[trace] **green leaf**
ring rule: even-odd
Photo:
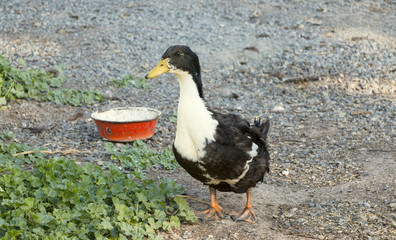
[[[7,104],[7,101],[5,97],[0,97],[0,105],[4,105]]]
[[[26,67],[26,63],[24,59],[20,58],[18,59],[20,64],[25,67]]]
[[[67,210],[59,209],[54,209],[53,214],[53,215],[58,223],[61,224],[65,224],[71,220],[71,214]]]
[[[44,186],[42,190],[45,195],[50,198],[54,198],[58,196],[57,190],[56,192],[53,188],[52,188],[48,186]]]
[[[103,219],[101,223],[100,223],[98,227],[100,228],[98,229],[111,230],[113,229],[113,226],[111,222],[110,217],[107,217]]]
[[[147,202],[147,198],[145,194],[141,193],[136,193],[136,197],[138,201],[143,203],[146,202]]]
[[[134,79],[133,84],[136,88],[140,88],[145,89],[149,87],[149,83],[148,85],[147,80],[148,79],[142,78],[138,79]]]
[[[124,220],[128,221],[129,220],[135,215],[132,209],[131,209],[120,201],[118,198],[112,198],[113,202],[116,212],[117,214],[118,212],[117,219],[118,221],[122,221]]]
[[[163,221],[162,226],[163,229],[167,231],[173,230],[172,229],[172,228],[169,221]]]
[[[176,216],[171,216],[170,219],[170,226],[173,228],[179,228],[180,226],[180,221],[178,217]]]
[[[31,197],[27,197],[29,198],[25,198],[24,201],[23,205],[19,208],[24,211],[28,211],[34,207],[35,199]]]
[[[23,232],[23,230],[19,230],[11,229],[12,230],[8,230],[5,235],[2,239],[16,239],[17,236],[22,234]]]
[[[108,84],[119,88],[122,87],[122,88],[126,88],[130,86],[132,84],[135,86],[133,87],[145,89],[149,87],[149,83],[148,85],[147,80],[148,79],[142,78],[137,79],[137,78],[131,75],[124,75],[126,76],[122,76],[120,79],[112,78],[109,79]]]
[[[197,220],[195,213],[190,209],[188,204],[186,200],[184,198],[180,197],[174,197],[174,200],[178,206],[180,213],[180,215],[184,217],[186,221],[192,222],[196,222]]]
[[[25,91],[25,90],[22,84],[18,83],[16,85],[15,83],[14,89],[12,91],[18,99],[19,98],[24,98],[26,96]]]
[[[107,215],[107,213],[106,208],[107,208],[105,204],[91,203],[89,203],[87,209],[90,214],[95,218],[101,218],[103,216]]]
[[[178,206],[181,211],[183,211],[189,209],[189,206],[186,200],[182,197],[174,197],[174,200]]]
[[[134,229],[131,225],[126,222],[122,222],[118,223],[118,225],[120,228],[123,234],[127,235],[125,236],[130,236],[134,235]]]
[[[161,220],[157,221],[155,221],[155,219],[151,217],[147,219],[147,221],[152,228],[157,230],[158,228],[159,230],[162,225],[162,221]]]
[[[6,222],[5,220],[0,217],[0,228],[4,226],[5,226]]]
[[[32,217],[35,222],[41,225],[45,225],[49,223],[51,221],[55,219],[50,215],[46,213],[32,213]]]
[[[28,228],[28,224],[25,218],[21,217],[15,217],[11,220],[11,224],[19,228],[20,229],[26,229]],[[18,213],[14,211],[13,213],[15,214]]]

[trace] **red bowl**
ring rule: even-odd
[[[131,107],[127,108],[116,108],[101,112],[95,112],[91,114],[91,118],[95,120],[100,137],[106,138],[107,140],[119,142],[130,142],[139,139],[146,139],[153,136],[158,119],[161,114],[160,111],[154,109],[142,107]]]

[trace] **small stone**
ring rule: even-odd
[[[283,215],[285,216],[283,217],[290,218],[291,218],[295,215],[291,213],[287,213]]]
[[[103,93],[103,97],[106,99],[113,100],[119,99],[118,96],[115,95],[113,91],[109,90],[107,90]]]
[[[396,213],[392,213],[388,215],[389,218],[395,221],[396,221]]]
[[[396,211],[396,202],[394,202],[388,205],[391,209],[392,211]]]
[[[178,234],[174,233],[170,236],[170,240],[171,239],[175,240],[180,238],[180,236]]]
[[[115,145],[119,148],[121,148],[126,145],[123,143],[117,143]]]
[[[286,169],[284,170],[282,170],[281,173],[283,176],[288,176],[289,175],[289,171]]]
[[[367,222],[368,218],[362,214],[357,214],[359,215],[355,215],[353,218],[353,220],[360,223],[364,223]]]
[[[232,90],[228,88],[221,88],[223,89],[219,89],[218,94],[219,92],[219,95],[224,97],[237,99],[238,97],[239,99],[239,95]]]
[[[191,232],[187,231],[186,231],[182,234],[182,238],[185,239],[189,238],[191,234]]]
[[[375,215],[371,215],[370,217],[369,215],[368,221],[370,222],[374,222],[378,220],[378,217]]]
[[[328,10],[327,8],[318,8],[317,11],[325,13],[329,11]]]
[[[344,112],[339,112],[339,114],[338,114],[340,118],[344,118],[346,115],[346,113]]]
[[[306,21],[312,25],[317,26],[322,25],[322,22],[319,20],[314,18],[310,18]]]
[[[284,74],[283,74],[277,69],[273,70],[270,74],[270,76],[277,77],[277,78],[281,78]]]
[[[285,109],[282,105],[278,105],[274,107],[273,110],[273,111],[277,112],[281,112],[285,111]]]
[[[396,228],[396,221],[392,220],[391,221],[391,225]]]
[[[283,216],[287,218],[292,218],[295,214],[295,213],[297,210],[297,208],[292,208],[292,209],[285,213]]]

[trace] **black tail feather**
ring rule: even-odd
[[[258,145],[260,149],[259,156],[260,161],[262,165],[260,166],[264,169],[264,173],[265,173],[270,171],[269,170],[270,162],[269,164],[270,156],[268,149],[267,141],[267,137],[269,130],[270,125],[270,121],[268,120],[262,121],[259,117],[258,119],[254,119],[254,123],[251,125],[252,133],[252,140]]]
[[[259,118],[255,119],[254,120],[253,126],[259,128],[261,133],[262,133],[262,137],[265,139],[267,139],[268,131],[269,133],[270,122],[269,120],[263,121]]]

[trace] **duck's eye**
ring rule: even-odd
[[[175,56],[183,56],[184,54],[180,52],[177,52],[176,51]]]

